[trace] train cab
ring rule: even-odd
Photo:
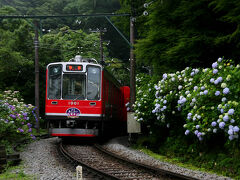
[[[127,90],[121,90],[120,85],[112,80],[113,78],[109,76],[102,66],[92,59],[84,59],[80,56],[77,56],[68,62],[61,62],[51,63],[47,66],[46,75],[46,90],[45,111],[45,115],[49,128],[49,134],[52,136],[64,137],[68,136],[73,137],[95,137],[104,133],[107,129],[111,129],[114,131],[114,125],[118,126],[118,122],[123,121],[118,117],[126,118],[122,115],[124,107],[124,97],[127,98],[121,93]]]

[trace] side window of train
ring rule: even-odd
[[[100,86],[101,78],[100,67],[94,66],[88,66],[87,69],[87,99],[90,100],[99,100],[100,98]]]
[[[48,98],[51,99],[60,99],[61,97],[61,85],[62,65],[51,65],[50,67],[49,65],[48,74]]]

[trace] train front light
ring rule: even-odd
[[[67,120],[66,122],[66,126],[69,127],[73,128],[74,127],[76,123],[75,120]]]

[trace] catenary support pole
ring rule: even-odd
[[[103,38],[102,40],[103,31],[100,30],[99,37],[100,35],[100,64],[103,65],[104,63],[103,50]]]
[[[38,33],[38,21],[36,21],[34,22],[35,28],[35,36],[34,40],[35,56],[35,103],[36,111],[35,109],[36,117],[36,125],[37,133],[39,133],[39,65],[38,50],[39,46]]]
[[[131,45],[130,50],[130,108],[132,112],[133,110],[133,104],[135,103],[136,95],[136,82],[135,71],[136,61],[135,63],[134,49],[133,47],[135,39],[134,38],[134,27],[135,19],[134,17],[130,17],[130,41]]]

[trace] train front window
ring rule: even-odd
[[[92,66],[88,66],[87,71],[87,99],[90,100],[99,100],[100,98],[100,67]]]
[[[64,74],[63,77],[63,99],[76,100],[84,100],[86,96],[86,92],[85,81],[86,77],[85,74],[79,74],[73,73],[75,74]]]
[[[51,65],[50,67],[49,65],[48,74],[48,98],[51,99],[60,99],[61,97],[61,79],[62,69],[62,65]]]

